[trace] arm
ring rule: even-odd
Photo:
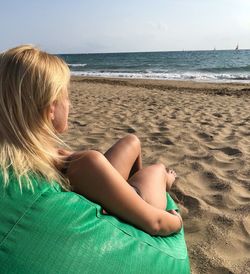
[[[162,218],[164,222],[164,218],[168,220],[171,223],[167,225],[170,227],[168,227],[165,225],[159,225],[158,232],[157,230],[156,235],[158,235],[165,236],[167,231],[171,231],[168,235],[174,233],[174,232],[178,232],[181,230],[183,223],[182,219],[180,214],[174,210],[172,210],[165,213],[169,213],[171,216],[171,219],[169,216],[166,217],[162,217]],[[178,222],[176,219],[177,216],[178,220]],[[160,223],[162,222],[160,221],[159,221]],[[174,218],[172,218],[173,217],[174,215]],[[175,222],[177,221],[177,223]]]
[[[74,160],[70,163],[67,175],[73,187],[74,191],[84,196],[93,201],[98,203],[111,213],[143,230],[151,235],[158,235],[165,236],[175,232],[179,231],[181,227],[180,218],[166,211],[155,208],[144,201],[133,189],[101,153],[94,151],[89,151],[85,152],[79,152],[74,154]]]

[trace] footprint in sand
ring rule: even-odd
[[[211,150],[218,150],[229,156],[240,155],[243,153],[238,149],[229,147],[224,147],[222,148],[208,148]]]
[[[125,130],[127,133],[135,133],[136,131],[134,128],[130,127]]]
[[[200,138],[206,141],[213,141],[214,137],[213,139],[213,136],[204,132],[201,132],[197,134],[199,138]]]
[[[76,125],[81,127],[85,127],[87,124],[79,122],[80,121],[72,121],[72,123]]]
[[[225,215],[218,215],[214,217],[213,220],[216,224],[218,224],[223,225],[227,227],[230,226],[230,227],[234,225],[234,220],[232,218],[228,217]]]
[[[221,208],[221,207],[223,208],[228,207],[227,200],[224,195],[225,194],[218,193],[214,194],[210,194],[205,197],[205,199],[204,199],[207,204],[214,206],[216,205],[216,207]]]
[[[231,190],[232,187],[231,186],[228,182],[223,181],[223,180],[218,178],[214,172],[209,171],[205,171],[204,173],[203,171],[203,175],[209,182],[209,187],[214,190],[221,191],[227,191]]]
[[[221,118],[222,116],[222,114],[220,113],[213,113],[213,117],[214,116],[218,118]]]
[[[199,200],[195,197],[188,195],[183,195],[183,199],[182,197],[183,204],[188,210],[190,215],[195,214],[197,216],[201,214],[201,204]]]
[[[229,183],[221,181],[221,180],[214,182],[210,184],[210,188],[214,190],[221,191],[228,191],[232,189],[231,185]]]
[[[192,170],[202,172],[204,171],[204,167],[198,162],[194,161],[196,162],[192,162],[191,165]]]
[[[165,137],[161,137],[160,135],[162,134],[159,133],[152,133],[152,135],[149,139],[152,141],[165,145],[174,145],[174,143],[169,139]]]

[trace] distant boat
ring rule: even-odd
[[[235,50],[239,50],[239,44],[237,44]]]
[[[216,47],[215,46],[213,50],[216,51]]]

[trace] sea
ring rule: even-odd
[[[210,51],[179,51],[157,52],[139,52],[117,53],[59,54],[67,63],[71,71],[72,75],[79,75],[91,77],[102,77],[144,79],[179,80],[187,80],[207,82],[237,82],[250,83],[250,50],[212,50]]]

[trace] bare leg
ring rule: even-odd
[[[85,152],[78,152],[73,154],[66,174],[75,191],[93,201],[98,203],[110,212],[144,230],[152,235],[167,235],[180,229],[181,226],[180,219],[181,218],[152,206],[137,195],[133,189],[121,175],[101,153],[94,151],[87,151]],[[139,171],[130,179],[130,183],[138,187],[143,186],[146,179],[150,175],[152,195],[155,196],[153,183],[160,181],[161,191],[165,194],[166,182],[166,172],[163,165],[159,164]],[[150,198],[149,184],[148,182],[148,188],[142,187],[140,189],[145,197],[150,202],[154,201]],[[166,208],[162,201],[161,207]],[[156,190],[157,199],[159,194]]]
[[[128,181],[129,184],[139,190],[139,193],[144,200],[151,205],[157,208],[165,210],[167,204],[166,195],[166,191],[169,191],[174,181],[176,176],[175,172],[171,171],[167,172],[163,164],[156,164],[142,169],[133,175]]]
[[[134,135],[130,134],[121,139],[110,148],[104,155],[109,161],[112,165],[122,176],[125,180],[127,180],[134,174],[142,168],[141,152],[141,148],[139,139]]]
[[[175,172],[171,170],[166,172],[165,166],[161,164],[158,164],[142,169],[141,150],[140,141],[134,134],[130,134],[121,139],[110,148],[105,154],[105,156],[111,164],[122,176],[128,183],[138,190],[142,198],[147,202],[153,206],[162,209],[166,209],[166,198],[165,191],[170,192],[169,191],[176,176]],[[88,152],[76,152],[74,156],[80,158]],[[74,183],[71,179],[71,184],[74,185]],[[80,170],[76,172],[80,174]]]
[[[127,182],[123,178],[124,182],[129,183],[133,187],[138,190],[141,197],[149,204],[157,208],[165,210],[166,208],[166,191],[169,191],[173,182],[174,182],[176,176],[175,172],[171,170],[167,172],[163,164],[157,164],[138,170],[133,176],[129,178]],[[95,197],[95,193],[92,193],[91,188],[95,186],[99,180],[97,180],[94,184],[91,180],[85,183],[84,179],[87,175],[91,177],[97,175],[90,173],[95,173],[94,168],[87,171],[89,172],[87,173],[84,171],[86,167],[84,166],[88,166],[88,161],[92,161],[94,160],[87,155],[97,154],[100,158],[100,153],[93,151],[88,151],[84,152],[77,152],[73,154],[72,161],[69,165],[67,175],[73,188],[73,190],[83,195],[88,195],[85,197],[92,199]],[[108,182],[102,181],[102,174],[100,174],[100,179],[102,183],[100,189],[105,193],[105,187]],[[104,170],[108,168],[110,169],[111,163],[108,165],[106,160],[103,167],[97,167]],[[112,166],[113,174],[114,172],[115,168]],[[83,163],[81,167],[79,163]],[[117,169],[116,172],[121,173]],[[88,194],[88,190],[90,190],[90,194]],[[100,200],[95,200],[98,202]]]
[[[140,142],[136,135],[129,134],[116,142],[104,155],[112,165],[122,176],[126,180],[142,168],[141,149]],[[84,151],[80,151],[73,153],[73,151],[68,151],[64,149],[59,149],[58,152],[61,156],[65,156],[65,160],[66,158],[73,154],[77,155],[81,155]],[[60,170],[63,163],[57,168]]]

